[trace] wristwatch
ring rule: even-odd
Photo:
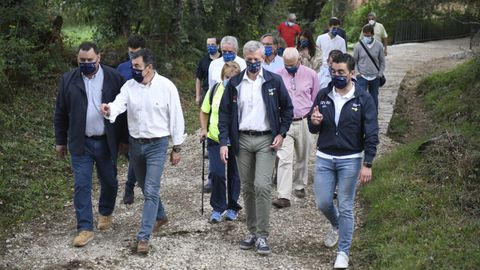
[[[180,145],[175,145],[172,147],[172,151],[176,153],[180,153],[182,148],[181,147]]]
[[[372,162],[364,162],[363,165],[368,168],[372,168]]]

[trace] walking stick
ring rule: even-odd
[[[205,173],[205,159],[204,161],[205,153],[205,139],[203,139],[202,142],[202,158],[201,156],[202,164],[202,178],[201,195],[201,215],[205,214],[204,213],[204,191]]]

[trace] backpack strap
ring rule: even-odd
[[[377,69],[379,72],[380,70],[380,69],[376,62],[374,60],[368,49],[366,47],[364,43],[360,40],[359,42],[369,57],[370,59],[373,63]]]

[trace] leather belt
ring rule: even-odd
[[[106,135],[100,135],[98,136],[86,136],[86,138],[94,140],[101,140],[106,139]]]
[[[261,136],[271,134],[271,131],[270,130],[264,131],[245,130],[240,130],[240,133],[245,134],[251,136]]]
[[[132,136],[132,139],[136,142],[140,144],[149,144],[160,140],[163,137],[147,138],[133,138]]]
[[[308,117],[308,113],[307,115],[297,118],[293,118],[292,121],[300,121]]]

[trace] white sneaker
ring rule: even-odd
[[[334,266],[334,268],[347,268],[348,266],[349,259],[345,252],[341,251],[336,253],[338,254],[337,255],[336,260]]]
[[[339,233],[337,228],[332,227],[325,237],[324,244],[325,246],[330,248],[335,246],[337,244],[339,237]]]

